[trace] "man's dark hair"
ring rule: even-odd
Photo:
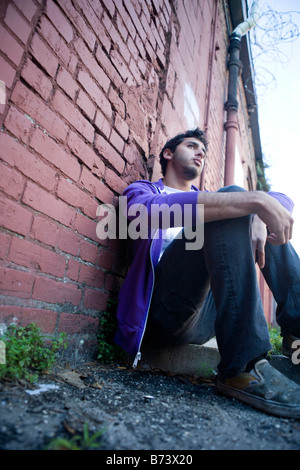
[[[167,149],[171,150],[172,154],[176,150],[177,146],[187,138],[195,138],[203,143],[207,152],[208,143],[204,131],[200,130],[198,127],[193,130],[189,130],[183,133],[178,134],[167,142],[162,149],[159,155],[162,172],[164,177],[166,172],[168,160],[165,159],[163,155],[164,151]]]

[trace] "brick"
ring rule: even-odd
[[[66,277],[69,279],[77,282],[79,277],[79,275],[80,263],[77,261],[70,258],[68,261],[68,265],[66,273]]]
[[[102,136],[98,135],[96,135],[95,142],[95,147],[105,159],[107,159],[120,174],[123,172],[125,166],[125,162],[124,161],[121,157],[113,148]]]
[[[81,37],[74,44],[76,50],[84,65],[96,81],[101,87],[105,93],[107,92],[110,84],[110,80],[105,73],[100,65],[96,61],[91,53],[85,45]],[[85,75],[80,74],[82,77],[82,82],[83,86],[87,86],[92,85],[92,89],[97,97],[98,93],[94,91],[95,89],[95,87],[87,77],[85,78],[89,81],[84,82]]]
[[[84,304],[85,308],[105,311],[107,307],[108,298],[109,298],[108,294],[91,289],[86,289],[84,299]]]
[[[99,87],[90,76],[87,72],[80,71],[78,75],[78,80],[81,84],[87,93],[97,104],[97,105],[102,111],[105,114],[110,118],[112,115],[112,110],[109,102],[104,94]]]
[[[47,18],[46,16],[43,16],[39,23],[38,28],[41,34],[46,40],[52,50],[60,59],[67,69],[74,73],[77,64],[77,60],[75,56],[71,51],[63,38],[59,34],[57,31]]]
[[[102,48],[98,47],[96,53],[96,58],[99,63],[104,71],[108,74],[107,75],[113,83],[118,90],[122,85],[122,81],[121,77],[118,72],[118,71],[114,65],[111,61],[107,56],[105,52]]]
[[[82,240],[80,243],[80,253],[79,255],[82,260],[94,264],[96,264],[98,252],[98,246]]]
[[[28,209],[23,207],[17,203],[12,201],[8,199],[2,195],[0,195],[0,225],[5,228],[12,231],[25,236],[30,230],[32,219],[32,213]]]
[[[96,212],[98,204],[91,196],[91,195],[83,191],[78,188],[73,184],[66,180],[60,179],[58,184],[57,193],[58,197],[59,197],[70,205],[81,211],[89,217],[94,218],[96,217]]]
[[[70,227],[74,225],[75,210],[71,208],[64,202],[56,198],[33,183],[29,182],[28,183],[23,196],[23,203],[29,206],[38,211],[47,215],[53,219],[58,221],[64,225]]]
[[[115,12],[115,6],[113,1],[111,0],[103,0],[103,2],[109,12],[110,16],[113,17]]]
[[[4,57],[0,56],[0,80],[4,82],[6,87],[7,88],[11,89],[16,73],[16,70],[6,61]]]
[[[58,326],[58,332],[62,331],[68,334],[91,334],[95,335],[98,334],[99,323],[99,319],[87,316],[76,314],[64,313],[63,311],[60,315]]]
[[[47,105],[35,94],[20,82],[17,82],[12,94],[12,101],[22,110],[35,121],[38,123],[52,135],[58,139],[64,142],[67,136],[68,128],[62,120],[57,115],[57,114],[50,110],[48,105]]]
[[[36,33],[33,38],[31,44],[30,50],[34,57],[40,64],[48,73],[51,77],[55,76],[58,66],[58,60],[49,48],[45,44],[42,40],[40,36]]]
[[[62,93],[57,90],[53,99],[52,103],[54,108],[76,129],[90,142],[93,142],[94,136],[94,128],[75,107],[73,103],[68,100]]]
[[[124,140],[118,135],[114,129],[112,129],[109,140],[110,142],[114,147],[120,154],[123,154],[124,146]]]
[[[99,243],[100,242],[96,234],[96,222],[83,215],[79,213],[77,213],[74,225],[74,229],[80,234],[90,239]]]
[[[111,132],[111,126],[108,120],[107,119],[100,110],[97,110],[94,123],[95,125],[101,132],[103,134],[104,134],[108,139]]]
[[[103,44],[107,43],[108,38],[106,38],[105,32],[101,21],[99,21],[101,17],[103,12],[103,8],[99,2],[93,1],[94,2],[88,1],[90,2],[78,2],[79,7],[80,6],[82,13],[85,17],[93,30],[97,37]]]
[[[119,94],[112,88],[111,87],[108,97],[113,107],[117,112],[124,120],[125,117],[125,104],[119,96]]]
[[[136,35],[136,29],[129,15],[125,9],[123,5],[123,2],[116,2],[116,7],[118,10],[123,21],[126,26],[127,29],[133,40],[135,39]]]
[[[127,185],[128,184],[117,175],[111,169],[107,168],[106,171],[106,183],[115,191],[119,194],[122,194],[125,189],[126,189]]]
[[[34,180],[47,189],[52,190],[56,185],[56,175],[55,171],[37,157],[30,153],[26,148],[6,134],[2,133],[0,136],[0,154],[1,158],[14,167],[18,169],[21,173]]]
[[[50,303],[59,303],[61,304],[70,303],[73,305],[78,305],[80,301],[81,297],[81,291],[76,285],[64,282],[58,282],[51,279],[41,277],[36,279],[35,284],[33,289],[32,298],[38,300]]]
[[[25,298],[30,298],[33,286],[34,278],[30,273],[13,269],[6,268],[0,267],[0,293],[3,295],[20,297]]]
[[[43,243],[51,246],[55,247],[57,242],[58,236],[58,231],[59,231],[57,223],[45,217],[38,214],[35,214],[31,229],[30,236],[34,239],[38,240]]]
[[[98,0],[88,0],[88,2],[91,6],[93,10],[98,18],[99,20],[101,17],[103,12],[103,8],[101,4],[100,4]]]
[[[8,260],[20,266],[23,266],[31,269],[31,271],[35,270],[58,277],[63,277],[66,263],[64,257],[48,249],[42,247],[35,243],[19,238],[13,238],[11,245]]]
[[[82,173],[80,177],[80,184],[96,197],[98,199],[102,202],[107,203],[113,203],[114,199],[114,196],[111,190],[108,189],[98,178],[94,176],[85,168],[83,168]]]
[[[14,0],[14,2],[19,9],[30,23],[35,14],[37,10],[37,6],[34,4],[33,0],[26,0],[26,2],[23,1],[25,0]]]
[[[16,8],[10,3],[7,8],[6,13],[4,20],[6,24],[17,37],[24,43],[25,45],[27,41],[31,32],[31,28],[27,21],[21,16]]]
[[[61,66],[60,66],[56,79],[58,85],[67,93],[70,98],[74,100],[76,94],[79,89],[79,85],[77,83],[72,77],[72,76],[66,69]]]
[[[122,19],[118,13],[117,14],[117,28],[122,37],[122,38],[126,43],[128,36],[128,32],[124,24]]]
[[[71,25],[65,16],[57,5],[51,0],[47,0],[46,7],[46,13],[49,18],[52,22],[55,27],[65,39],[69,43],[73,38],[73,29]]]
[[[136,82],[139,87],[142,83],[142,79],[141,76],[140,69],[136,63],[133,59],[131,59],[129,65],[129,69],[134,77],[135,77]]]
[[[29,85],[35,89],[42,98],[46,101],[49,99],[52,89],[52,83],[42,71],[34,64],[28,59],[25,65],[22,70],[21,76]]]
[[[116,113],[114,125],[116,129],[123,138],[125,140],[127,140],[129,136],[129,128],[126,122],[117,114]]]
[[[57,312],[50,310],[38,309],[30,307],[26,307],[12,306],[7,305],[3,306],[0,306],[0,315],[4,322],[7,324],[15,323],[19,326],[26,326],[31,323],[35,323],[41,330],[45,334],[54,334],[57,322]]]
[[[88,46],[91,51],[93,51],[95,44],[95,35],[86,23],[79,12],[74,8],[70,0],[57,0],[62,9],[65,11],[66,15],[74,25],[84,39]]]
[[[126,8],[139,35],[143,42],[147,41],[146,40],[146,34],[139,19],[133,6],[131,2],[126,2],[125,7],[126,5]]]
[[[91,101],[86,93],[82,90],[80,90],[80,91],[77,98],[76,103],[81,109],[88,117],[91,121],[93,121],[95,116],[96,110],[96,105]]]
[[[114,50],[112,50],[110,55],[111,57],[112,62],[124,81],[128,86],[133,86],[135,85],[135,81],[127,65],[125,64],[121,55],[118,51]]]
[[[131,37],[128,37],[127,46],[134,60],[137,62],[139,58],[139,52],[136,46]]]
[[[4,54],[16,65],[18,66],[20,63],[24,50],[9,32],[1,25],[0,26],[0,39],[1,49]]]
[[[5,233],[0,233],[0,259],[5,259],[8,253],[9,247],[10,247],[11,239],[12,237],[9,235]]]
[[[128,63],[130,58],[130,54],[118,31],[106,13],[104,13],[102,20],[103,23],[112,40],[113,43],[117,45],[124,60]]]
[[[99,254],[97,262],[97,265],[104,269],[111,271],[114,267],[116,262],[116,254],[106,249],[102,248]]]
[[[24,178],[17,172],[1,162],[0,163],[0,172],[1,176],[0,183],[0,189],[10,196],[17,200],[19,199],[22,194],[24,186]]]
[[[116,275],[109,274],[107,273],[105,277],[105,289],[115,294],[119,291],[120,287],[120,281]]]
[[[78,235],[72,231],[61,228],[60,227],[58,234],[57,243],[57,247],[62,251],[72,255],[77,256],[79,252],[79,248],[80,242]]]
[[[64,173],[72,179],[77,181],[79,177],[81,169],[77,159],[70,155],[57,143],[55,141],[40,130],[36,129],[32,137],[30,144],[33,149],[40,154]]]
[[[100,288],[103,286],[104,280],[104,275],[103,271],[94,267],[83,264],[81,264],[80,268],[79,281],[80,283],[84,283],[89,286],[92,287],[96,287]]]
[[[90,147],[86,144],[84,142],[79,136],[72,131],[71,130],[68,139],[68,145],[70,149],[87,167],[91,169],[93,173],[100,177],[103,177],[105,172],[105,165]]]
[[[4,123],[7,130],[9,130],[12,134],[25,143],[28,143],[29,135],[33,126],[32,122],[21,112],[17,110],[14,106],[10,106],[7,116]],[[13,139],[9,138],[11,142],[11,140]]]

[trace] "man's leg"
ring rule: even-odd
[[[300,337],[300,260],[291,243],[279,246],[275,246],[267,243],[265,249],[266,257],[265,266],[262,270],[264,277],[272,292],[277,303],[276,318],[277,322],[281,329],[282,337],[291,334]]]
[[[215,330],[221,358],[219,369],[221,376],[234,376],[244,370],[248,363],[271,348],[268,330],[264,315],[257,279],[250,238],[251,216],[237,219],[226,220],[205,224],[204,248],[197,251],[185,250],[185,238],[175,240],[168,248],[159,263],[156,273],[156,279],[146,336],[149,343],[155,338],[159,343],[177,344],[190,343],[202,344],[212,336]],[[223,191],[237,191],[242,189],[234,186],[223,188]]]

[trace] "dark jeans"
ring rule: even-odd
[[[221,377],[232,377],[243,371],[248,363],[271,349],[268,329],[264,314],[252,249],[251,237],[252,216],[224,220],[204,224],[204,247],[200,250],[186,250],[184,232],[182,237],[174,240],[165,251],[156,269],[155,283],[144,343],[157,347],[190,343],[201,344],[216,336],[221,359],[218,367]],[[300,338],[300,266],[299,257],[291,245],[274,246],[266,243],[266,263],[262,271],[277,303],[277,319],[282,335],[291,333]],[[229,186],[219,191],[243,191],[238,186]]]

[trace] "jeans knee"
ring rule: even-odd
[[[247,190],[239,186],[235,185],[230,185],[225,187],[224,187],[218,190],[218,192],[240,192],[245,191]]]

